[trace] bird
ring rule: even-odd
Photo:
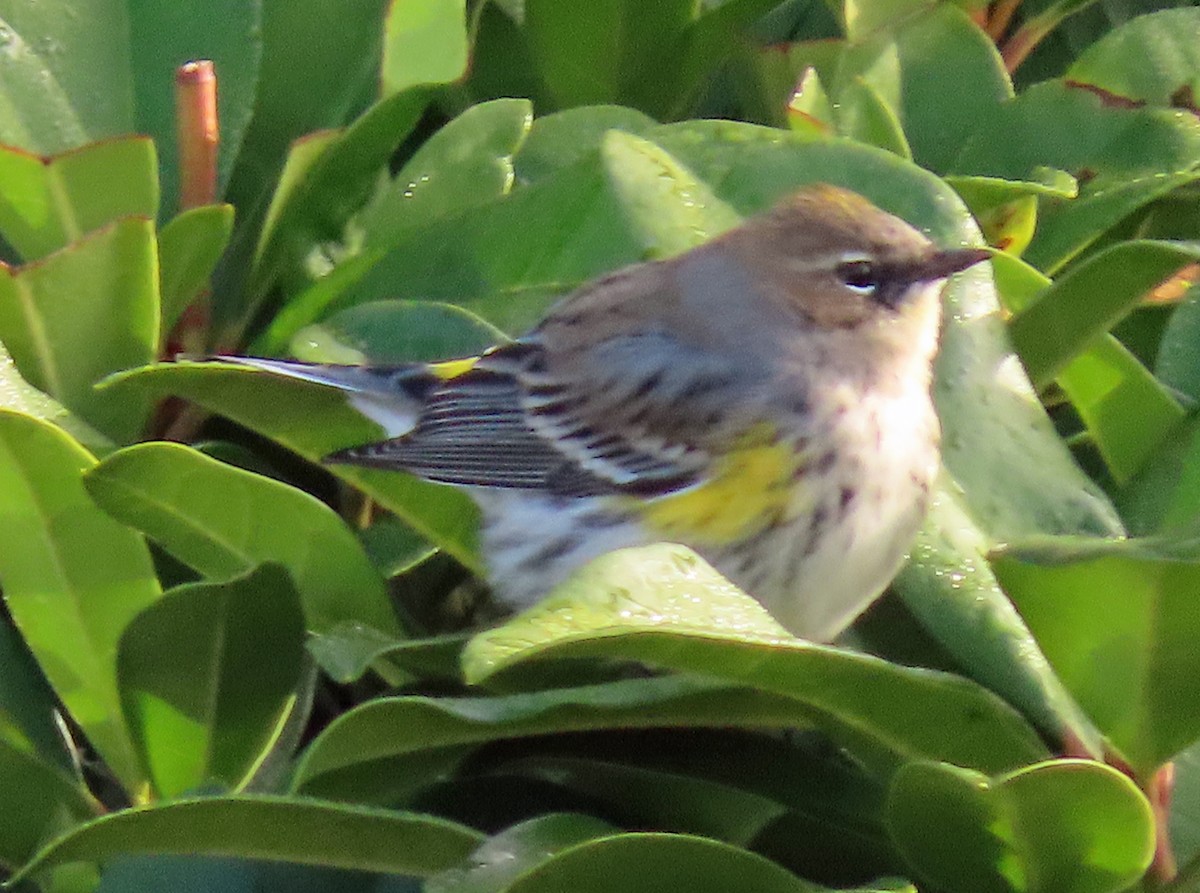
[[[227,357],[223,360],[342,390],[353,407],[383,426],[385,439],[336,451],[325,461],[399,471],[466,489],[482,510],[481,548],[490,582],[500,601],[517,610],[535,604],[586,562],[612,550],[664,541],[686,545],[759,602],[794,636],[830,642],[879,596],[897,573],[926,514],[939,464],[940,427],[930,391],[945,279],[990,257],[986,248],[940,248],[910,224],[844,188],[818,183],[794,192],[766,211],[680,255],[636,264],[588,282],[559,301],[524,335],[473,357],[438,363],[362,366],[325,365],[267,358]]]

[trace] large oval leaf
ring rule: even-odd
[[[906,759],[936,756],[975,767],[1011,768],[1038,758],[1046,752],[1035,734],[1006,704],[967,680],[938,672],[900,667],[870,656],[792,639],[759,604],[738,591],[689,550],[679,546],[661,545],[613,552],[590,563],[542,602],[503,626],[476,636],[463,654],[467,680],[481,680],[524,661],[554,657],[601,656],[629,659],[700,673],[796,700],[812,713],[813,721],[877,771],[888,772]]]
[[[0,410],[0,531],[6,548],[0,549],[0,578],[11,615],[59,697],[127,789],[137,790],[145,778],[121,712],[117,681],[117,645],[123,629],[136,614],[159,598],[160,590],[147,547],[139,535],[105,515],[88,499],[81,476],[96,460],[60,429],[27,416]]]

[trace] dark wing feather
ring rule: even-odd
[[[544,367],[540,347],[529,342],[516,342],[488,353],[477,365],[429,392],[414,429],[403,436],[334,453],[328,461],[409,472],[439,482],[487,487],[539,489],[566,496],[584,496],[616,491],[663,492],[689,485],[695,479],[692,472],[663,457],[636,448],[619,436],[580,425],[553,436],[546,436],[530,421],[528,406],[530,392],[540,388],[530,370]],[[599,460],[595,469],[587,459],[594,456]]]

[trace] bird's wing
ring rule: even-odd
[[[432,480],[462,485],[539,489],[558,494],[578,496],[617,492],[660,494],[691,486],[710,458],[671,429],[678,410],[656,389],[666,373],[628,376],[626,399],[603,381],[587,376],[580,380],[554,362],[536,334],[487,353],[469,369],[430,388],[414,428],[403,436],[335,453],[329,460],[373,467],[405,470]],[[613,360],[636,356],[646,369],[658,363],[647,359],[648,354],[660,355],[664,346],[656,335],[650,342],[610,345]],[[676,352],[662,355],[662,364],[681,359]],[[604,361],[603,348],[588,360]]]

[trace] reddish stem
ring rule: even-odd
[[[216,195],[219,128],[217,109],[217,84],[214,66],[210,59],[185,63],[176,72],[175,91],[179,160],[181,183],[181,210],[212,203]]]
[[[1156,843],[1154,855],[1148,875],[1161,885],[1173,880],[1179,871],[1171,843],[1168,828],[1171,802],[1175,779],[1174,763],[1167,763],[1158,769],[1150,778],[1145,790],[1153,811],[1156,830]]]
[[[990,16],[987,24],[986,31],[993,41],[998,43],[1006,33],[1013,16],[1020,5],[1021,0],[998,0],[991,8]]]

